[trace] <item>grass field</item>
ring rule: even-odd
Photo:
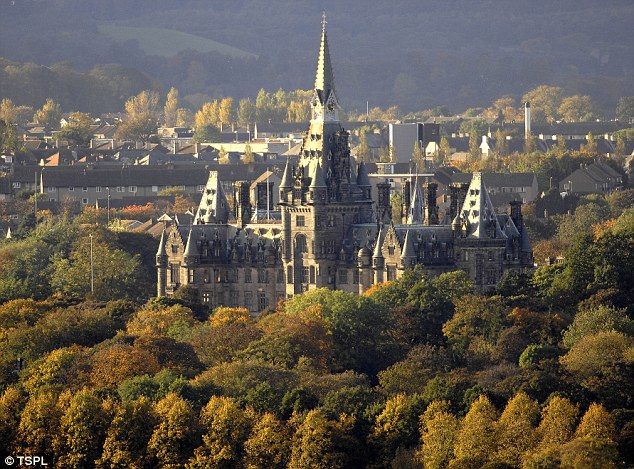
[[[242,58],[256,58],[256,55],[245,51],[216,41],[174,30],[160,28],[116,26],[108,24],[103,24],[98,27],[101,33],[108,35],[117,41],[137,40],[141,49],[147,54],[167,57],[172,56],[183,50],[189,49],[204,53],[214,51],[226,55]]]

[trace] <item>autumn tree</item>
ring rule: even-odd
[[[17,429],[16,448],[21,454],[29,454],[38,455],[49,461],[54,459],[54,452],[55,442],[60,422],[61,412],[57,404],[57,394],[52,392],[44,392],[31,395],[28,400],[20,416],[20,422]]]
[[[26,400],[26,396],[15,386],[11,386],[6,388],[0,396],[0,451],[3,454],[12,454],[12,445],[14,444],[20,420],[20,413]]]
[[[236,467],[243,458],[244,444],[251,432],[252,420],[248,412],[242,410],[234,399],[227,397],[219,397],[213,396],[201,411],[200,422],[204,432],[202,439],[203,444],[196,449],[193,457],[188,464],[189,468],[209,467],[214,468]]]
[[[253,103],[250,98],[244,98],[239,101],[237,117],[238,123],[241,127],[246,127],[251,124],[255,123],[256,119],[257,112],[256,107]]]
[[[0,102],[0,120],[4,120],[12,124],[23,125],[29,122],[29,121],[33,115],[33,108],[29,106],[16,106],[11,99],[3,98]]]
[[[454,449],[455,461],[460,464],[470,465],[470,467],[480,467],[490,460],[491,456],[495,453],[497,447],[495,425],[497,418],[497,411],[486,396],[481,395],[471,406],[468,412],[462,421]]]
[[[192,453],[195,446],[197,430],[197,419],[191,404],[174,393],[170,393],[154,405],[154,410],[158,418],[158,424],[155,426],[147,446],[147,451],[155,462],[155,466],[166,467],[182,467]]]
[[[559,107],[558,112],[562,119],[568,122],[587,122],[596,119],[597,115],[597,111],[596,106],[590,97],[586,95],[583,96],[577,95],[563,98]]]
[[[439,469],[446,468],[454,457],[454,445],[460,426],[460,422],[454,415],[449,412],[449,403],[440,401],[434,401],[428,407],[421,418],[421,445],[420,456],[423,462],[425,468],[434,469]]]
[[[177,119],[179,100],[179,93],[176,88],[172,87],[167,95],[166,102],[164,106],[164,125],[167,127],[173,127],[177,125]]]
[[[274,415],[270,413],[264,413],[254,425],[251,434],[244,444],[245,461],[247,469],[282,469],[286,468],[290,457],[291,443],[291,435],[287,426]]]
[[[451,157],[451,150],[448,138],[445,136],[441,137],[439,152],[438,155],[439,160],[438,163],[439,165],[448,164]]]
[[[305,417],[298,427],[293,439],[290,461],[288,467],[290,469],[335,469],[349,467],[354,460],[358,443],[352,434],[352,428],[354,424],[354,419],[343,415],[337,420],[328,420],[320,410],[311,410]]]
[[[195,130],[194,139],[199,142],[206,142],[218,140],[220,133],[218,128],[219,122],[219,105],[217,101],[205,103],[199,111],[195,114],[194,123]]]
[[[495,426],[496,436],[496,441],[498,445],[498,449],[495,455],[495,460],[517,467],[521,465],[523,454],[534,447],[537,437],[536,430],[536,426],[539,419],[539,407],[537,403],[529,398],[525,393],[521,392],[513,397],[507,404]]]
[[[480,160],[482,155],[480,146],[480,142],[478,134],[474,131],[469,132],[469,162],[472,164]]]
[[[421,147],[421,142],[417,140],[416,139],[413,146],[412,159],[420,168],[424,168],[425,166],[425,157],[423,149]]]
[[[250,164],[255,162],[255,159],[254,154],[249,143],[245,144],[245,149],[243,159],[242,159],[244,164]]]
[[[68,118],[66,123],[56,135],[60,139],[65,140],[72,145],[86,145],[90,142],[92,134],[92,120],[89,114],[78,112],[73,112]]]
[[[147,142],[152,134],[156,132],[159,118],[159,97],[158,93],[154,91],[145,90],[137,95],[127,100],[125,104],[125,108],[127,115],[126,119],[121,123],[117,129],[117,135],[119,139],[135,141]]]
[[[102,409],[100,400],[91,390],[85,389],[73,395],[60,421],[60,428],[56,444],[58,456],[56,467],[69,468],[78,468],[90,466],[100,456],[106,429],[108,424],[107,417]]]
[[[561,104],[563,99],[563,91],[560,87],[544,85],[541,85],[526,93],[522,98],[522,102],[530,102],[531,108],[531,118],[534,123],[543,123],[556,120],[558,115],[557,111]]]
[[[541,420],[537,428],[538,448],[541,450],[547,450],[559,447],[571,439],[575,430],[579,413],[579,408],[568,399],[556,395],[551,397],[541,412]]]
[[[234,104],[234,101],[232,97],[227,97],[222,99],[219,105],[218,115],[218,119],[220,123],[225,124],[229,124],[235,122],[236,120]]]
[[[51,99],[49,97],[43,107],[37,110],[33,118],[35,122],[41,125],[57,129],[60,127],[60,123],[62,115],[62,113],[60,105]]]
[[[621,97],[618,102],[616,109],[616,116],[619,121],[626,123],[631,123],[634,119],[634,96],[629,96],[625,97]]]
[[[142,397],[133,402],[117,402],[114,406],[114,414],[111,422],[107,430],[100,459],[96,461],[96,467],[100,469],[123,469],[128,468],[141,469],[148,466],[146,449],[156,422],[151,403],[147,398]]]

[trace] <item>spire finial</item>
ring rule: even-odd
[[[322,32],[325,32],[326,30],[326,26],[327,22],[326,19],[326,15],[325,10],[322,10]]]

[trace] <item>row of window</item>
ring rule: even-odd
[[[138,192],[138,187],[134,185],[129,186],[117,186],[113,188],[116,192],[121,193],[125,193],[127,188],[127,192],[134,193]],[[12,182],[12,187],[15,189],[22,187],[20,182]],[[51,186],[47,188],[47,192],[55,192],[60,188]],[[103,188],[102,186],[95,186],[95,192],[100,193],[102,192]],[[203,185],[197,185],[197,192],[202,192],[205,186]],[[186,190],[186,188],[183,184],[182,186],[165,186],[165,188],[173,187],[177,187],[182,190]],[[70,192],[75,192],[75,186],[68,186],[67,190]],[[159,186],[155,185],[152,188],[152,192],[159,192]],[[80,189],[84,192],[88,192],[89,188],[88,186],[84,186]]]
[[[201,280],[204,284],[215,283],[238,283],[238,269],[230,269],[226,270],[214,269],[202,269],[202,279],[199,277],[201,274],[197,273],[195,269],[188,269],[187,275],[189,284],[193,284]],[[170,264],[168,283],[179,283],[179,272],[180,266],[177,264]],[[264,284],[270,283],[269,271],[265,269],[256,269],[257,283]],[[244,283],[253,283],[253,269],[247,267],[244,271]],[[284,284],[284,273],[283,269],[277,269],[275,282],[279,284]]]
[[[203,292],[201,297],[202,303],[209,306],[225,305],[227,304],[232,307],[243,307],[249,310],[253,310],[254,295],[253,292],[247,291],[244,292],[244,301],[240,304],[238,291],[229,291],[229,298],[227,298],[226,292]],[[262,311],[269,306],[269,302],[265,292],[260,291],[255,294],[257,305],[257,311]],[[283,298],[283,293],[278,295]]]

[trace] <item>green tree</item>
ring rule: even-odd
[[[469,133],[469,153],[470,163],[474,163],[480,160],[482,156],[480,145],[480,140],[477,132],[473,131]]]
[[[495,151],[498,156],[506,156],[508,153],[508,145],[505,133],[499,127],[495,133]]]
[[[244,98],[239,101],[237,120],[239,125],[245,127],[256,122],[256,107],[250,99],[251,98]]]
[[[22,148],[22,145],[18,138],[15,125],[9,121],[5,119],[0,120],[0,151],[6,154],[14,154]]]
[[[394,162],[394,151],[393,146],[389,145],[384,147],[383,146],[380,150],[379,155],[379,162],[385,163]]]
[[[417,140],[414,143],[412,155],[412,159],[416,164],[420,166],[420,168],[424,168],[425,166],[425,156],[422,148],[421,147],[421,142]]]
[[[155,405],[154,410],[158,417],[158,424],[155,426],[147,447],[147,451],[159,467],[183,467],[185,462],[193,452],[197,430],[197,420],[191,405],[186,401],[174,393],[169,393]]]
[[[5,98],[0,101],[0,120],[4,120],[15,125],[24,125],[29,122],[29,121],[33,115],[33,108],[28,106],[16,106],[11,99]]]
[[[75,112],[69,115],[68,121],[56,135],[60,139],[68,141],[72,145],[86,145],[90,142],[92,134],[92,128],[91,130],[92,120],[89,114],[79,112]]]
[[[452,153],[448,138],[445,136],[441,137],[439,153],[438,155],[439,161],[436,163],[441,166],[446,164],[449,162]]]
[[[286,468],[290,457],[291,443],[291,436],[288,427],[271,413],[265,413],[254,425],[250,436],[244,444],[245,456],[245,460],[247,469],[282,469]]]
[[[586,336],[594,335],[600,332],[621,332],[634,337],[634,321],[627,316],[625,310],[606,305],[589,305],[585,307],[580,308],[572,323],[565,332],[563,336],[563,343],[565,347],[570,348],[575,345]]]
[[[36,112],[33,118],[36,123],[56,129],[60,128],[60,123],[62,115],[61,107],[56,102],[49,98],[48,98],[43,106],[38,110]]]
[[[172,87],[168,93],[166,98],[166,102],[164,106],[164,125],[167,127],[173,127],[177,125],[177,119],[179,100],[179,93],[176,88]]]
[[[266,123],[274,119],[274,105],[272,97],[263,89],[260,89],[256,98],[256,113],[257,121]]]
[[[468,412],[462,421],[454,449],[455,458],[454,462],[465,465],[469,467],[481,467],[488,462],[497,449],[495,426],[495,422],[497,419],[497,411],[486,396],[481,395],[471,406]]]

